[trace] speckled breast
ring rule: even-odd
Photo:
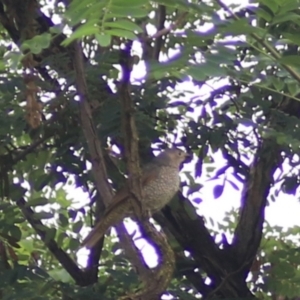
[[[166,166],[162,166],[160,170],[158,177],[154,180],[148,183],[144,188],[144,194],[145,208],[154,212],[162,209],[173,197],[178,190],[180,181],[179,177],[178,168],[173,168]]]

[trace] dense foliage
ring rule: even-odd
[[[0,78],[0,161],[0,299],[162,299],[273,299],[299,299],[300,289],[299,225],[284,231],[264,223],[264,208],[284,195],[298,196],[299,173],[300,101],[299,93],[300,79],[299,58],[300,0],[271,0],[251,1],[243,6],[228,1],[212,0],[201,1],[173,0],[150,1],[140,0],[74,0],[68,1],[0,0],[1,43]],[[173,143],[193,154],[193,160],[182,176],[182,190],[163,211],[153,217],[164,233],[145,230],[143,237],[155,247],[158,257],[158,267],[149,271],[133,242],[122,226],[117,230],[123,237],[107,236],[86,255],[79,251],[80,243],[90,227],[100,218],[115,189],[123,184],[126,170],[134,170],[137,141],[140,163],[148,162],[153,152]],[[222,192],[226,183],[239,192],[242,186],[240,210],[229,212],[224,222],[210,228],[199,204],[206,196],[201,190],[207,180],[215,182],[213,193],[217,201],[227,201]],[[83,190],[88,200],[77,201],[76,193]],[[216,153],[227,162],[219,168]]]

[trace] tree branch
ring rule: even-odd
[[[82,127],[88,146],[91,157],[92,169],[97,190],[104,202],[106,206],[108,205],[113,196],[113,193],[111,187],[108,182],[108,178],[100,141],[97,135],[93,121],[90,107],[88,103],[88,95],[84,72],[82,48],[79,43],[75,43],[74,67],[76,75],[76,83],[77,91],[80,97],[79,108],[80,106],[80,116]],[[126,253],[137,268],[140,274],[144,274],[145,264],[138,253],[138,251],[128,234],[123,224],[118,224],[116,228],[119,234],[120,240],[124,248]],[[92,265],[98,264],[97,257],[93,254],[93,259],[92,256],[89,260]],[[92,254],[96,250],[90,249]],[[100,245],[96,243],[95,247],[99,247]]]
[[[156,13],[157,23],[156,25],[157,29],[158,32],[164,29],[164,26],[166,18],[166,7],[163,5],[159,5]],[[163,45],[163,35],[156,37],[153,49],[153,58],[158,61],[159,59],[159,55]]]
[[[253,164],[250,168],[249,176],[247,181],[245,184],[242,199],[242,203],[239,221],[235,230],[232,246],[239,265],[243,265],[245,261],[249,261],[248,268],[251,264],[261,240],[262,232],[262,228],[264,220],[264,211],[269,191],[273,182],[273,175],[277,167],[283,162],[280,153],[279,148],[274,141],[267,139],[269,140],[264,140],[256,153]]]
[[[65,269],[79,286],[86,286],[91,283],[85,279],[84,273],[77,265],[62,249],[58,247],[57,243],[53,239],[47,240],[46,237],[46,232],[47,228],[41,221],[34,219],[34,212],[31,208],[26,206],[26,201],[22,198],[16,202],[18,206],[21,210],[24,216],[29,223],[37,233],[50,251],[56,258]],[[40,229],[45,227],[45,230]]]

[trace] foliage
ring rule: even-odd
[[[113,299],[143,289],[140,279],[122,249],[124,245],[113,237],[106,237],[104,244],[90,253],[86,268],[82,268],[82,255],[78,248],[87,230],[104,210],[105,201],[97,184],[93,163],[100,161],[90,150],[99,142],[111,185],[115,189],[122,185],[126,166],[113,150],[117,148],[122,151],[124,143],[121,127],[122,107],[118,91],[120,84],[120,66],[125,49],[130,48],[131,81],[130,96],[135,108],[134,116],[139,136],[139,151],[142,162],[149,160],[153,149],[163,149],[168,142],[181,145],[193,154],[194,160],[184,173],[182,185],[185,197],[181,193],[154,219],[159,223],[176,255],[176,266],[172,280],[164,294],[176,299],[246,299],[256,297],[260,299],[296,299],[299,295],[299,227],[283,230],[264,223],[264,208],[284,194],[298,197],[299,171],[300,104],[299,33],[299,0],[268,0],[252,1],[244,7],[220,0],[193,1],[164,0],[158,1],[124,0],[13,1],[0,0],[1,43],[0,78],[0,197],[0,263],[0,299]],[[236,190],[243,188],[240,211],[233,211],[219,224],[212,224],[201,215],[201,202],[206,200],[200,189],[209,181],[214,182],[213,194],[216,201],[224,201],[224,186],[229,185]],[[81,42],[84,55],[84,73],[88,90],[88,100],[95,136],[88,139],[82,109],[76,67],[75,44]],[[75,187],[83,191],[89,201],[78,203],[73,199]],[[226,161],[222,167],[218,165],[218,154]]]

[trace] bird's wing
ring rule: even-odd
[[[105,213],[105,215],[107,215],[125,200],[130,196],[129,188],[128,183],[125,186],[119,190],[112,199],[110,203],[107,207]],[[143,168],[141,181],[142,187],[146,185],[153,180],[158,176],[157,168],[154,167],[156,166],[150,165],[148,163],[147,167]]]
[[[125,217],[121,214],[128,209],[128,205],[131,205],[126,201],[130,197],[128,184],[120,189],[112,199],[108,207],[107,208],[103,217],[96,225],[84,240],[81,246],[85,246],[89,248],[93,247],[101,238],[109,227],[114,225],[116,222],[120,221]],[[141,181],[142,186],[146,185],[153,180],[158,176],[158,172],[154,165],[148,165],[143,170]],[[120,220],[117,220],[119,216]]]

